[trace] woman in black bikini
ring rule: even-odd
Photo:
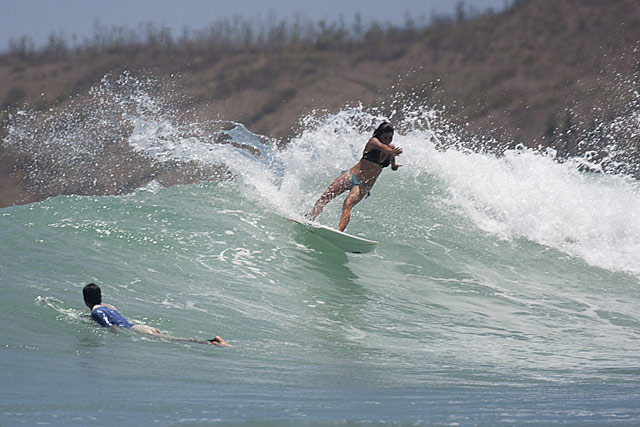
[[[346,171],[333,181],[315,204],[308,217],[313,220],[320,214],[325,206],[333,199],[344,192],[350,190],[344,202],[338,230],[343,232],[349,222],[352,208],[360,201],[368,195],[371,188],[384,168],[390,165],[392,170],[397,170],[401,165],[395,163],[395,157],[402,154],[402,149],[394,146],[391,142],[395,131],[389,122],[383,122],[375,131],[365,146],[362,158],[350,170]]]

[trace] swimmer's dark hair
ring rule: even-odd
[[[88,283],[83,289],[83,295],[85,304],[91,307],[95,305],[101,304],[102,299],[101,296],[101,290],[99,286],[93,283]]]
[[[373,133],[373,137],[378,138],[382,135],[386,133],[393,133],[394,129],[390,122],[384,121],[379,126]]]

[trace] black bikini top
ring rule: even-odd
[[[390,165],[392,157],[392,155],[388,154],[384,161],[380,162],[381,152],[378,148],[370,151],[363,153],[362,159],[375,163],[379,164],[380,166],[384,168]]]

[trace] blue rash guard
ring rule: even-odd
[[[126,320],[126,318],[120,314],[117,310],[104,306],[100,306],[92,310],[91,315],[92,319],[94,320],[102,326],[105,327],[117,326],[122,327],[129,329],[134,325]]]

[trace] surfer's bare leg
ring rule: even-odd
[[[358,185],[353,187],[344,201],[343,206],[341,218],[339,224],[338,230],[343,231],[345,230],[350,220],[351,212],[352,208],[359,202],[367,195],[367,190]]]
[[[316,218],[322,211],[327,204],[336,197],[341,194],[349,188],[350,182],[350,177],[349,172],[345,172],[333,181],[322,195],[315,204],[308,216],[312,220]]]

